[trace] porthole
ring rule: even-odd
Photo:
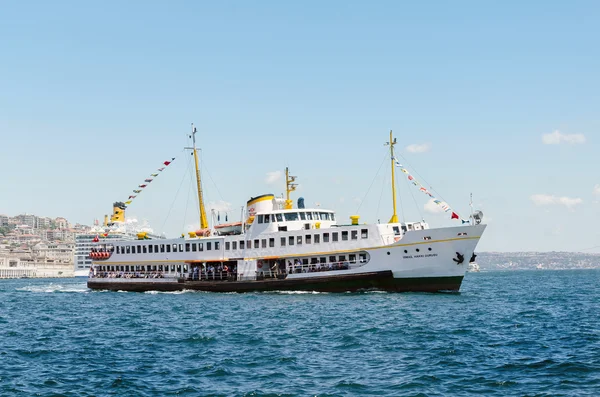
[[[387,255],[390,255],[390,252],[388,250]]]
[[[432,248],[430,247],[427,249],[430,251],[432,251]]]
[[[417,252],[421,251],[417,248],[416,251]]]
[[[408,251],[406,250],[404,250],[404,253],[408,253]]]

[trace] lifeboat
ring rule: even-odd
[[[214,226],[215,230],[218,231],[219,235],[224,235],[241,234],[242,228],[242,223],[240,222],[233,222],[235,223],[230,223],[222,224]]]

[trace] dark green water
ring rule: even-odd
[[[0,280],[0,396],[431,396],[600,396],[600,270],[576,271],[531,271],[467,274],[460,294],[395,294],[374,292],[353,294],[259,293],[250,294],[90,292],[82,279]]]

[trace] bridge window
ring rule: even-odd
[[[349,262],[354,264],[355,262],[356,264],[356,255],[354,254],[349,254]]]
[[[285,237],[281,237],[280,245],[282,246],[286,246],[286,239]]]
[[[219,250],[220,248],[220,243],[219,241],[215,241],[215,250]]]
[[[266,239],[262,239],[261,242],[261,248],[266,248],[267,246],[267,241]]]
[[[267,214],[265,215],[264,216],[264,223],[269,223],[270,216]]]
[[[225,250],[230,250],[230,242],[225,242]]]
[[[254,242],[254,248],[256,249],[260,248],[259,247],[260,242],[259,239],[255,239]]]
[[[261,224],[263,223],[264,215],[260,214],[262,215],[258,215],[258,223]]]
[[[294,236],[289,236],[288,242],[290,246],[293,245],[294,245]]]
[[[319,234],[315,234],[314,237],[314,243],[316,244],[320,243],[320,236]]]
[[[273,238],[269,238],[269,247],[275,247],[275,239]]]
[[[305,240],[306,244],[311,244],[311,237],[313,237],[309,234],[305,236]]]
[[[193,243],[191,244],[192,252],[197,252],[197,243]]]
[[[168,244],[166,246],[166,252],[169,253],[171,252],[171,246],[172,245]]]
[[[333,242],[337,242],[338,240],[338,234],[337,232],[333,232],[332,235],[332,240]]]
[[[323,233],[323,241],[326,243],[330,242],[329,241],[329,233]]]
[[[191,248],[190,243],[186,243],[185,246],[185,250],[186,252],[190,252],[191,250]]]
[[[361,229],[361,238],[364,239],[368,238],[368,229]]]
[[[150,245],[148,247],[148,253],[153,253],[153,247],[154,246]]]
[[[306,213],[304,212],[300,212],[300,219],[302,220],[306,220]]]
[[[244,241],[239,241],[239,245],[240,249],[242,249],[243,251],[245,243]]]
[[[207,242],[206,245],[206,249],[207,251],[212,249],[212,242]]]
[[[309,220],[313,220],[312,214],[311,212],[307,212],[306,215],[306,219]]]
[[[183,252],[183,244],[179,244],[179,252]]]
[[[166,245],[162,244],[160,246],[160,252],[163,253],[165,252],[165,246]]]
[[[248,240],[247,243],[247,248],[250,249],[252,248],[252,240]]]
[[[342,234],[342,240],[344,240],[344,241],[348,240],[348,231],[343,231]]]
[[[237,241],[233,241],[232,244],[232,250],[236,250],[237,248]]]
[[[203,251],[204,249],[204,244],[202,243],[198,243],[198,249],[199,251]]]
[[[297,236],[297,245],[302,245],[302,236]]]
[[[271,214],[271,221],[272,223],[276,222],[276,219],[275,214]]]
[[[177,252],[177,244],[173,244],[172,247],[173,252]]]
[[[277,223],[278,222],[283,222],[283,215],[280,213],[276,214]]]
[[[284,214],[286,222],[287,221],[297,221],[298,219],[298,213],[296,212],[287,212]]]

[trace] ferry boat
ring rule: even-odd
[[[94,265],[87,282],[89,288],[98,290],[129,291],[170,291],[191,290],[222,292],[276,291],[306,291],[339,292],[367,290],[435,292],[459,290],[469,262],[486,227],[481,221],[482,215],[454,227],[430,228],[426,222],[399,222],[396,212],[396,206],[394,141],[391,132],[389,142],[392,170],[393,215],[387,224],[359,224],[359,216],[352,216],[349,223],[339,222],[334,211],[320,208],[306,208],[301,198],[295,207],[290,197],[297,185],[286,167],[286,199],[265,194],[249,198],[241,224],[231,224],[221,228],[209,228],[203,201],[195,140],[196,129],[192,125],[193,153],[195,159],[201,229],[184,238],[151,240],[100,242],[95,249],[102,254],[92,261]]]
[[[106,215],[102,226],[97,223],[87,232],[75,235],[75,245],[73,255],[74,277],[88,277],[92,263],[92,252],[97,246],[100,241],[104,243],[112,243],[116,241],[130,241],[137,240],[141,232],[145,238],[156,239],[164,239],[164,236],[154,235],[152,229],[144,226],[140,226],[136,221],[126,219],[126,205],[122,202],[115,202],[113,205],[113,212],[110,219]]]

